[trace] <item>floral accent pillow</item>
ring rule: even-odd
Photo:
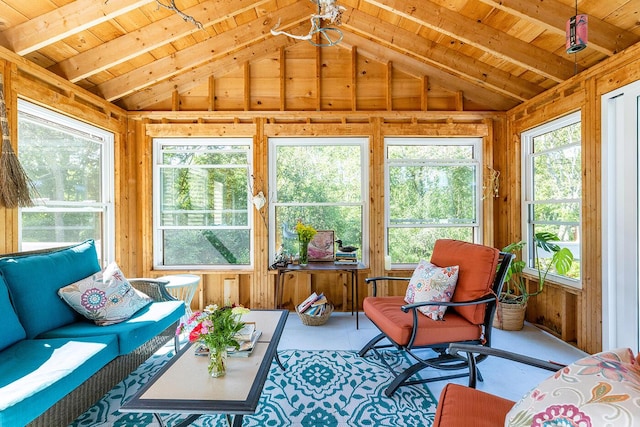
[[[410,304],[429,301],[430,302],[449,302],[453,295],[457,282],[459,271],[459,266],[439,267],[427,261],[421,260],[414,272],[409,282],[405,296],[405,301]],[[447,306],[440,306],[435,305],[419,307],[418,310],[433,320],[441,320],[446,310]]]
[[[139,310],[152,302],[152,298],[132,287],[115,262],[108,265],[105,270],[64,287],[58,290],[58,295],[77,312],[98,325],[104,326],[119,323],[128,319]]]
[[[541,383],[526,395],[510,410],[505,420],[505,427],[553,427],[578,426],[582,427],[601,426],[633,426],[640,418],[640,368],[631,350],[627,348],[603,352],[583,358],[560,370],[551,377]]]

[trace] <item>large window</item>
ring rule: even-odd
[[[270,138],[270,220],[270,241],[271,255],[280,248],[292,255],[296,255],[298,251],[297,235],[294,229],[298,219],[318,230],[334,230],[336,239],[342,240],[347,245],[354,245],[360,247],[359,256],[366,258],[368,244],[366,228],[368,203],[368,184],[367,174],[368,162],[365,156],[368,151],[368,138]]]
[[[481,232],[480,227],[481,175],[481,138],[395,138],[387,137],[385,141],[386,165],[385,195],[387,253],[394,265],[418,263],[422,259],[429,259],[436,239],[449,238],[472,242],[480,242]]]
[[[36,206],[20,209],[19,234],[20,250],[32,250],[66,245],[93,238],[102,261],[112,260],[114,255],[113,168],[113,134],[90,125],[19,99],[18,106],[18,146],[19,158],[26,172],[36,186]]]
[[[537,265],[543,266],[550,261],[552,254],[540,248],[536,252],[540,260],[535,260],[536,254],[535,234],[543,232],[552,233],[558,237],[558,241],[553,242],[560,246],[569,248],[575,257],[571,270],[563,277],[552,270],[549,275],[554,275],[556,280],[567,285],[579,287],[580,265],[581,185],[581,130],[580,113],[574,113],[533,129],[522,134],[523,151],[523,192],[522,211],[523,237],[526,242],[526,257],[527,268],[533,268]]]
[[[154,138],[154,260],[155,268],[221,267],[230,268],[251,265],[251,229],[252,213],[249,195],[249,179],[251,172],[251,138]]]

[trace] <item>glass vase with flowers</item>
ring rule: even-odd
[[[298,233],[299,247],[299,264],[304,266],[308,264],[308,246],[311,241],[317,232],[312,226],[303,224],[301,221],[298,221],[295,228],[297,235]]]
[[[213,377],[220,377],[226,375],[226,364],[227,352],[228,348],[239,349],[239,342],[235,339],[235,335],[243,328],[244,324],[241,319],[243,315],[249,312],[250,310],[241,306],[228,306],[220,307],[214,304],[208,306],[202,311],[195,312],[188,320],[186,324],[181,325],[179,332],[189,327],[189,342],[199,342],[208,349],[210,361],[208,367],[209,374]]]

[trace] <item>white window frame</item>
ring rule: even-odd
[[[538,155],[547,153],[547,151],[533,155],[531,152],[534,138],[544,134],[576,123],[581,122],[581,112],[577,111],[566,115],[543,124],[521,133],[522,151],[521,165],[523,177],[522,182],[521,223],[523,240],[527,242],[523,253],[523,257],[528,257],[529,252],[528,248],[533,247],[530,227],[532,226],[530,215],[531,208],[535,203],[533,200],[533,187],[532,164],[533,158]],[[574,279],[549,272],[547,279],[563,285],[578,289],[582,287],[581,279]],[[574,202],[579,204],[580,217],[577,228],[581,234],[582,226],[582,198],[578,199],[571,199],[551,200],[554,202]],[[537,277],[538,270],[529,266],[534,261],[528,258],[523,272]],[[582,155],[581,141],[576,143],[562,146],[562,149],[572,145],[578,146],[581,150]],[[582,244],[580,238],[580,260],[582,251]]]
[[[161,189],[160,169],[172,166],[162,165],[162,151],[159,147],[164,144],[173,145],[207,145],[248,146],[247,155],[247,192],[249,192],[250,177],[253,173],[253,138],[247,137],[153,137],[153,250],[154,270],[191,270],[195,269],[202,270],[245,270],[253,268],[254,262],[254,246],[253,219],[254,211],[250,194],[247,199],[247,215],[248,221],[247,226],[178,226],[161,226],[161,198],[159,197]],[[167,265],[163,264],[164,255],[163,238],[162,234],[165,229],[190,229],[249,229],[249,248],[250,258],[248,264],[218,264],[196,265]],[[220,165],[213,167],[224,167]]]
[[[385,165],[385,204],[384,208],[385,222],[385,231],[384,235],[385,255],[389,256],[389,247],[388,236],[390,228],[403,228],[402,225],[391,225],[390,208],[390,184],[389,180],[391,167],[398,166],[424,166],[435,165],[442,166],[473,165],[476,169],[475,177],[477,188],[475,204],[477,215],[475,223],[466,224],[455,224],[455,227],[470,225],[473,229],[473,237],[474,243],[482,243],[483,233],[482,227],[483,221],[482,199],[483,195],[482,184],[483,180],[482,171],[483,158],[482,147],[483,139],[478,137],[454,137],[448,138],[416,136],[412,137],[384,137]],[[469,160],[445,159],[388,159],[388,146],[401,146],[413,145],[418,146],[473,146],[473,159]],[[418,263],[397,263],[391,260],[390,268],[415,268]],[[448,224],[437,224],[432,226],[427,225],[423,228],[447,228]],[[416,224],[410,224],[405,227],[416,227]]]
[[[19,232],[19,250],[29,250],[22,240],[22,212],[84,211],[102,212],[104,220],[102,226],[102,235],[100,241],[96,240],[96,249],[102,266],[104,266],[115,259],[115,219],[114,196],[114,134],[96,126],[62,114],[22,99],[18,99],[18,111],[38,118],[43,126],[48,126],[74,133],[80,134],[84,137],[89,138],[102,144],[102,169],[103,173],[101,184],[102,201],[74,203],[64,203],[64,206],[49,206],[45,203],[38,203],[33,207],[19,208],[18,222]]]
[[[279,203],[276,185],[276,151],[278,146],[330,145],[335,146],[360,146],[361,178],[361,186],[360,203],[314,203],[310,205],[333,206],[357,206],[361,207],[362,216],[361,221],[362,249],[360,247],[361,261],[368,266],[369,256],[369,163],[368,159],[369,147],[369,137],[346,136],[344,137],[269,137],[269,187],[270,191],[269,214],[269,230],[276,230],[276,223],[275,212],[277,206],[309,205],[309,203]],[[276,232],[269,232],[269,252],[272,260],[276,253]]]

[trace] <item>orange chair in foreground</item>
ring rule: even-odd
[[[568,365],[562,365],[514,353],[481,346],[455,343],[451,345],[449,350],[451,354],[466,353],[466,358],[471,361],[469,368],[471,386],[475,387],[475,361],[479,354],[497,357],[556,372],[534,387],[517,402],[511,401],[473,388],[451,383],[447,384],[441,393],[437,407],[433,427],[477,427],[568,426],[605,426],[628,427],[636,426],[640,417],[640,355],[635,356],[630,348],[619,348],[585,356]]]
[[[564,366],[500,350],[485,347],[479,348],[475,345],[453,344],[449,347],[451,353],[462,352],[469,352],[467,357],[471,362],[469,366],[470,386],[468,387],[452,383],[447,384],[441,393],[438,403],[433,427],[464,427],[472,425],[476,427],[493,427],[504,426],[506,416],[516,402],[475,389],[476,383],[475,373],[476,373],[474,354],[477,355],[480,350],[484,355],[492,355],[512,360],[552,371],[560,370]]]
[[[491,347],[491,332],[497,297],[501,290],[513,254],[501,253],[498,249],[456,240],[440,239],[435,244],[430,263],[421,262],[411,278],[383,277],[368,278],[365,282],[373,284],[373,295],[364,299],[363,311],[381,332],[360,350],[359,355],[364,356],[371,350],[385,363],[395,377],[384,393],[389,397],[402,385],[444,380],[469,375],[465,372],[432,378],[415,378],[418,372],[428,367],[447,370],[460,370],[468,367],[468,362],[464,357],[448,354],[449,344],[457,342]],[[401,372],[396,372],[385,360],[382,350],[390,348],[406,351],[415,361],[414,365]],[[409,280],[407,296],[376,297],[377,283],[381,280]],[[424,300],[434,290],[439,290],[434,300]],[[423,349],[434,350],[425,356]],[[487,355],[478,356],[477,361],[483,360]]]

